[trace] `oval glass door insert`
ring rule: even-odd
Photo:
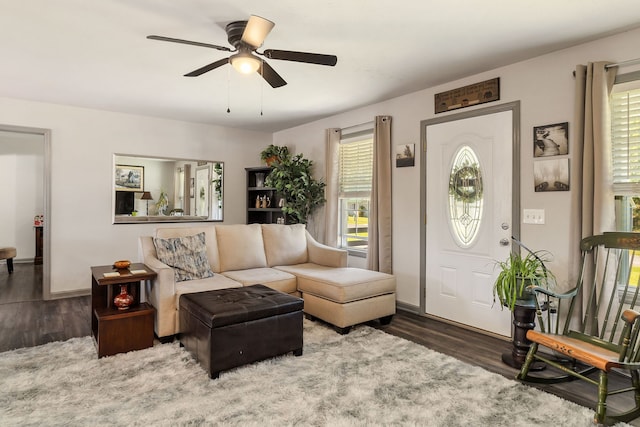
[[[478,234],[482,218],[483,206],[483,183],[480,162],[474,150],[468,146],[463,146],[458,149],[452,163],[449,180],[449,189],[448,193],[450,226],[454,239],[459,246],[465,248],[471,246]]]

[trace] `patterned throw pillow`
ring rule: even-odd
[[[157,258],[164,263],[173,268],[176,282],[211,277],[215,274],[211,270],[207,256],[205,242],[205,235],[203,232],[196,235],[176,238],[155,238],[153,239],[157,254]]]

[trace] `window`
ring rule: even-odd
[[[350,254],[365,256],[368,244],[368,228],[369,206],[372,182],[373,158],[373,129],[355,133],[343,135],[340,142],[339,155],[339,246],[349,250]]]
[[[613,189],[615,196],[616,228],[621,231],[640,231],[640,79],[615,86],[611,98],[611,133],[612,155]],[[633,260],[627,260],[621,264],[626,271],[621,272],[620,277],[629,277],[628,284],[636,287],[640,278],[640,254],[636,254]],[[625,294],[626,279],[617,284],[621,298]]]
[[[611,99],[611,130],[613,171],[614,193],[619,194],[640,194],[640,89],[613,92]]]
[[[449,216],[450,228],[455,241],[461,248],[468,248],[472,245],[479,232],[483,209],[483,185],[481,167],[478,157],[472,148],[465,145],[458,149],[451,167],[449,182]]]
[[[618,230],[625,231],[640,231],[640,80],[633,85],[616,85],[611,97],[611,132],[613,187],[615,196],[616,220]]]

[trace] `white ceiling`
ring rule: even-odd
[[[527,1],[501,0],[392,0],[107,0],[0,0],[0,96],[206,123],[272,132],[502,66],[583,42],[640,26],[640,0],[547,0]],[[224,26],[231,21],[248,19],[251,14],[263,16],[277,23],[261,48],[303,51],[338,55],[338,65],[330,67],[277,60],[267,61],[289,84],[274,90],[257,75],[241,76],[228,65],[192,79],[182,75],[226,56],[230,53],[199,47],[145,39],[152,34],[228,46]]]

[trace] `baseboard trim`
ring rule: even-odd
[[[397,302],[396,305],[397,310],[399,310],[419,316],[437,321],[448,324],[465,329],[478,333],[496,338],[506,341],[511,341],[511,338],[467,325],[440,317],[420,312],[420,308],[417,306],[401,302]]]
[[[413,314],[420,315],[420,308],[421,307],[410,304],[396,301],[396,306],[397,310],[402,310],[400,311],[408,312]]]
[[[67,291],[51,293],[49,298],[48,299],[48,300],[52,300],[68,298],[78,297],[91,295],[91,290],[89,289],[82,289],[84,290]]]
[[[34,258],[13,258],[14,265],[15,264],[33,264],[34,262]],[[0,259],[0,264],[6,264],[6,259],[2,259],[1,261]]]

